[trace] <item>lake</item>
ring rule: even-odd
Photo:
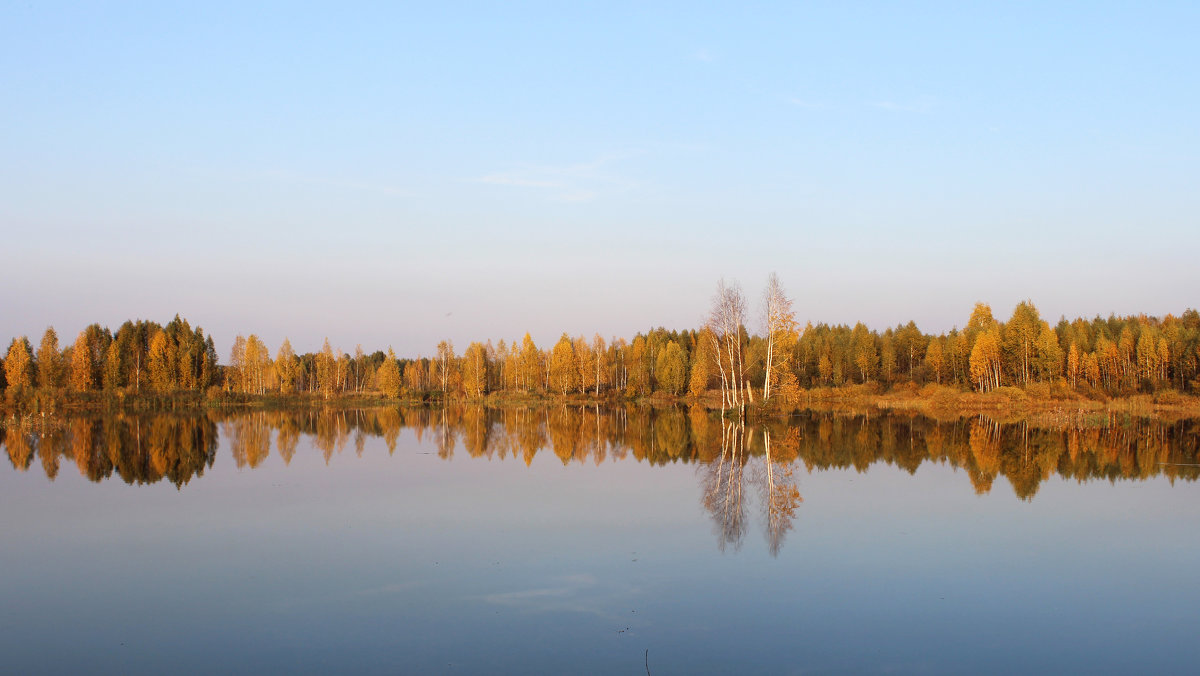
[[[1,440],[13,468],[0,468],[0,651],[5,673],[460,673],[737,674],[1194,673],[1200,658],[1199,422],[1114,418],[1092,429],[1062,431],[980,417],[946,421],[902,415],[810,414],[748,425],[684,408],[409,408],[71,417],[4,431]]]

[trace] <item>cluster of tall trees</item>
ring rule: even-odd
[[[4,356],[0,385],[9,389],[66,388],[74,391],[195,392],[218,386],[229,392],[252,394],[309,392],[327,396],[366,392],[399,396],[477,399],[493,393],[614,396],[680,395],[719,396],[723,408],[777,398],[792,399],[806,388],[875,383],[883,387],[937,383],[984,391],[999,387],[1044,384],[1112,395],[1165,390],[1200,393],[1200,313],[1190,309],[1180,315],[1061,319],[1052,327],[1029,300],[1019,303],[1005,322],[996,318],[987,304],[977,303],[963,328],[940,334],[925,334],[912,322],[879,331],[857,325],[797,324],[791,301],[777,277],[771,274],[754,321],[747,318],[751,305],[737,284],[720,283],[704,326],[681,331],[657,328],[627,339],[562,335],[552,346],[538,346],[528,333],[520,340],[470,343],[460,355],[451,341],[441,341],[432,357],[398,358],[392,350],[346,353],[326,342],[318,353],[296,354],[287,338],[274,353],[255,335],[236,337],[227,366],[219,366],[211,337],[177,317],[165,326],[146,321],[126,322],[114,333],[94,323],[83,330],[72,344],[61,347],[53,328],[48,328],[36,350],[25,336],[13,340]]]
[[[326,338],[321,349],[318,353],[296,354],[289,339],[285,338],[272,359],[268,346],[252,333],[249,337],[237,336],[232,347],[228,365],[224,370],[223,385],[227,391],[248,394],[280,393],[285,394],[304,392],[330,396],[349,393],[375,392],[384,389],[383,384],[389,382],[386,377],[379,378],[380,367],[390,361],[393,369],[399,368],[394,355],[390,350],[386,356],[381,350],[367,355],[359,344],[352,355],[333,348]]]
[[[1043,319],[1031,301],[1019,302],[1006,322],[996,320],[989,305],[977,303],[964,328],[937,335],[923,334],[912,322],[881,332],[871,332],[864,326],[808,326],[799,337],[795,351],[795,375],[802,386],[839,385],[849,383],[877,382],[887,386],[906,382],[953,384],[984,391],[1003,386],[1027,387],[1037,383],[1065,385],[1075,389],[1114,395],[1170,389],[1194,392],[1200,389],[1200,315],[1194,310],[1161,318],[1145,316],[1060,320],[1052,327]]]
[[[186,321],[177,316],[165,326],[145,320],[127,321],[114,332],[97,324],[87,326],[72,343],[62,346],[53,327],[47,328],[36,351],[27,337],[15,338],[4,355],[1,381],[5,388],[19,391],[37,389],[47,390],[66,389],[79,392],[124,390],[137,393],[168,392],[179,390],[202,391],[219,379],[219,369],[213,340],[198,327],[194,329]]]

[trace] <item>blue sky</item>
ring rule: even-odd
[[[214,334],[223,358],[236,333],[257,333],[273,348],[287,335],[299,351],[316,350],[324,336],[345,350],[394,346],[400,355],[430,354],[439,340],[513,339],[529,331],[542,343],[563,333],[625,335],[654,326],[696,327],[719,278],[736,279],[756,298],[771,270],[780,274],[802,320],[891,325],[914,318],[926,332],[960,326],[980,299],[1006,318],[1017,301],[1030,297],[1046,316],[1178,312],[1199,304],[1200,138],[1200,6],[1195,3],[930,3],[546,4],[51,3],[28,1],[0,5],[0,310],[2,339],[55,326],[67,340],[92,320],[112,326],[134,316],[166,322],[177,312]]]

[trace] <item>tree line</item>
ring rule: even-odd
[[[652,329],[627,339],[562,335],[552,346],[538,346],[528,333],[519,339],[470,343],[461,355],[450,340],[441,341],[432,355],[399,359],[391,349],[366,353],[360,345],[350,354],[325,343],[318,353],[297,354],[286,337],[274,354],[256,335],[236,337],[227,364],[219,365],[212,338],[177,316],[165,326],[142,320],[125,322],[115,333],[94,323],[83,330],[72,344],[60,347],[55,329],[48,327],[36,351],[26,336],[13,339],[4,356],[0,384],[13,396],[40,390],[163,393],[186,391],[252,394],[312,393],[328,397],[350,393],[375,393],[390,397],[476,399],[490,395],[689,396],[718,398],[723,408],[775,400],[794,401],[811,388],[874,384],[882,389],[933,383],[986,392],[1003,387],[1070,390],[1094,397],[1165,391],[1200,393],[1200,313],[1190,308],[1179,316],[1135,316],[1046,321],[1031,301],[1019,302],[1005,322],[996,318],[988,304],[977,303],[963,327],[939,334],[924,334],[913,321],[880,331],[864,325],[797,324],[791,300],[776,276],[771,275],[753,321],[749,303],[738,285],[720,282],[707,318],[700,327],[683,330]]]

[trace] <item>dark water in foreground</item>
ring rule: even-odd
[[[398,410],[78,418],[45,430],[5,432],[2,442],[14,469],[0,469],[0,671],[7,673],[646,673],[653,673],[1193,673],[1200,661],[1199,424],[1120,421],[1098,431],[1062,432],[976,419],[941,424],[924,418],[811,416],[747,427],[680,410],[528,409]]]

